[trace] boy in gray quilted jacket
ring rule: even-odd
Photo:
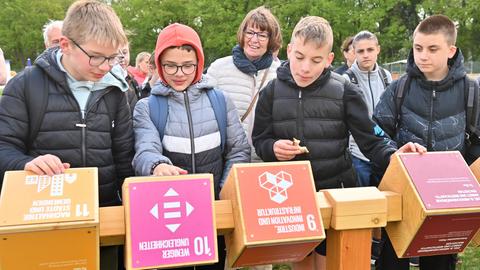
[[[175,23],[167,27],[159,34],[155,51],[155,61],[160,78],[159,82],[154,85],[149,98],[141,99],[137,104],[134,111],[135,156],[133,161],[133,165],[137,175],[151,175],[162,176],[192,173],[212,173],[214,177],[215,195],[217,199],[221,187],[232,163],[241,162],[250,162],[250,147],[245,133],[238,118],[238,114],[232,101],[225,96],[218,93],[202,74],[204,63],[204,57],[199,36],[191,27]],[[223,236],[218,241],[219,262],[213,265],[197,267],[195,269],[223,269],[225,261],[225,249]],[[216,91],[219,103],[223,103],[224,112],[217,112],[209,96],[209,91]],[[157,120],[161,109],[167,109],[166,122],[163,127]],[[216,116],[216,112],[226,114],[226,122],[219,121]],[[153,100],[166,100],[161,107],[152,107],[161,103],[154,103]],[[225,130],[222,135],[221,129]]]
[[[210,173],[214,175],[215,192],[218,196],[222,182],[226,176],[232,163],[250,161],[250,148],[248,144],[246,135],[239,121],[235,107],[228,97],[223,97],[226,107],[227,120],[226,129],[226,137],[223,149],[220,128],[215,116],[214,109],[207,95],[207,91],[215,91],[207,78],[202,76],[204,57],[199,36],[192,28],[179,24],[173,24],[165,28],[159,35],[155,51],[155,60],[161,81],[154,86],[151,93],[152,97],[163,96],[167,97],[168,113],[164,130],[159,131],[152,120],[149,99],[140,100],[134,110],[135,155],[133,163],[137,175],[174,175],[190,173]]]

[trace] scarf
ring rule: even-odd
[[[254,75],[252,74],[256,74],[260,70],[265,69],[270,67],[273,61],[273,58],[271,52],[267,52],[260,58],[251,62],[246,56],[242,48],[237,44],[232,50],[232,55],[234,64],[238,69],[244,73]]]

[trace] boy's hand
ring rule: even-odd
[[[405,144],[396,151],[395,154],[401,153],[416,152],[422,154],[427,152],[427,149],[423,146],[417,143],[416,143],[409,142]]]
[[[296,155],[303,154],[303,152],[298,145],[295,145],[293,141],[287,140],[278,140],[274,143],[273,148],[273,150],[277,159],[281,161],[285,161],[293,159]]]
[[[56,155],[46,154],[48,155],[43,155],[37,157],[31,161],[25,164],[24,170],[31,171],[38,175],[43,175],[48,174],[46,175],[52,176],[56,174],[60,174],[64,173],[65,169],[71,168],[69,163],[62,163],[60,159]]]
[[[153,176],[171,176],[187,174],[188,172],[185,170],[176,166],[167,164],[165,163],[163,163],[156,166],[153,172]]]

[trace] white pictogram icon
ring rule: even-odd
[[[163,218],[170,221],[165,225],[171,232],[175,232],[181,225],[181,221],[182,215],[182,210],[185,209],[185,217],[189,216],[195,208],[191,204],[186,201],[183,204],[184,206],[182,207],[182,202],[178,201],[163,202]],[[150,214],[156,218],[154,219],[160,219],[159,211],[159,207],[157,202],[150,210]],[[180,195],[171,187],[164,195],[163,197],[177,197]]]
[[[284,202],[284,201],[288,199],[287,189],[290,188],[293,184],[292,176],[284,171],[280,171],[279,173],[275,174],[269,173],[271,172],[266,172],[260,175],[258,179],[259,179],[259,185],[263,188],[269,191],[269,195],[271,200],[275,202],[280,204]]]
[[[37,192],[41,192],[49,187],[50,187],[50,196],[62,196],[64,189],[64,182],[71,184],[77,180],[77,174],[59,174],[54,176],[42,175],[30,175],[26,176],[25,181],[25,185],[37,185]]]

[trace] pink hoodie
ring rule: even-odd
[[[177,47],[185,45],[190,45],[195,49],[197,57],[198,63],[195,77],[192,84],[197,82],[201,79],[204,66],[204,56],[201,42],[200,38],[196,32],[191,27],[178,23],[174,23],[164,28],[160,33],[157,40],[155,51],[155,61],[160,78],[164,83],[163,70],[160,61],[160,57],[163,52],[170,47]]]

